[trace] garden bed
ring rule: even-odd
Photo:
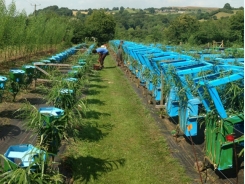
[[[187,143],[184,137],[174,138],[170,132],[175,128],[173,121],[166,118],[159,117],[159,112],[151,103],[149,105],[147,96],[142,93],[143,87],[136,84],[137,79],[127,78],[132,75],[125,75],[125,68],[116,67],[116,64],[113,58],[108,57],[105,62],[105,68],[90,75],[89,80],[89,84],[80,97],[86,97],[88,106],[87,116],[81,119],[82,125],[79,130],[78,140],[75,142],[71,141],[67,146],[64,141],[59,150],[59,157],[56,157],[56,161],[60,162],[60,172],[66,176],[68,180],[84,183],[94,182],[99,183],[113,183],[117,182],[126,183],[133,181],[140,183],[159,183],[163,182],[184,183],[197,183],[200,181],[198,173],[194,169],[193,164],[195,160],[191,143]],[[9,146],[14,144],[29,143],[35,144],[35,135],[31,137],[32,131],[26,131],[21,120],[14,117],[14,112],[20,108],[25,99],[37,108],[43,106],[47,105],[43,97],[42,90],[39,90],[38,83],[35,90],[34,86],[16,96],[16,102],[13,102],[9,99],[0,104],[0,121],[2,125],[0,129],[1,145],[0,153],[3,154]],[[223,177],[218,178],[211,170],[211,176],[206,183],[224,183]],[[196,142],[195,149],[200,159],[202,156],[202,143]],[[239,183],[243,181],[243,176],[242,169],[240,169],[239,176]],[[235,181],[234,175],[228,179]],[[204,178],[205,173],[201,173]]]

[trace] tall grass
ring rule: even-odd
[[[25,57],[29,58],[33,54],[35,54],[41,51],[47,51],[53,49],[57,49],[59,45],[65,42],[69,42],[71,40],[71,36],[72,30],[70,25],[68,19],[56,15],[44,14],[40,14],[36,16],[27,16],[25,11],[19,12],[16,10],[16,6],[14,2],[13,2],[7,6],[3,0],[0,0],[0,41],[0,62],[3,61],[13,60],[17,58]]]

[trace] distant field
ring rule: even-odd
[[[180,14],[177,12],[157,12],[159,13],[155,13],[158,14],[162,15],[175,14]],[[189,13],[188,11],[187,13]]]
[[[233,14],[222,12],[220,12],[214,15],[218,18],[216,19],[220,19],[222,17],[229,17],[235,14],[237,14],[235,13],[239,10],[233,10],[234,13]]]
[[[76,15],[78,11],[72,11],[74,16],[76,16]],[[88,14],[88,12],[82,11],[80,12],[83,14]]]
[[[130,13],[136,13],[140,11],[137,9],[134,10],[130,8],[126,8],[128,9],[124,9],[126,10]]]

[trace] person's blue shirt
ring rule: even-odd
[[[105,54],[108,53],[108,50],[104,48],[98,48],[96,49],[97,53]]]

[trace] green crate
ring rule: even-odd
[[[205,148],[206,157],[211,164],[214,165],[214,168],[219,170],[223,170],[232,168],[234,166],[233,159],[233,151],[234,145],[232,144],[238,144],[243,143],[244,139],[244,137],[243,136],[239,137],[235,137],[234,141],[229,141],[227,140],[227,136],[233,135],[235,130],[234,127],[236,124],[243,123],[244,119],[242,114],[238,115],[235,115],[231,117],[224,119],[220,120],[220,122],[214,122],[211,118],[206,124],[205,138],[206,150]]]

